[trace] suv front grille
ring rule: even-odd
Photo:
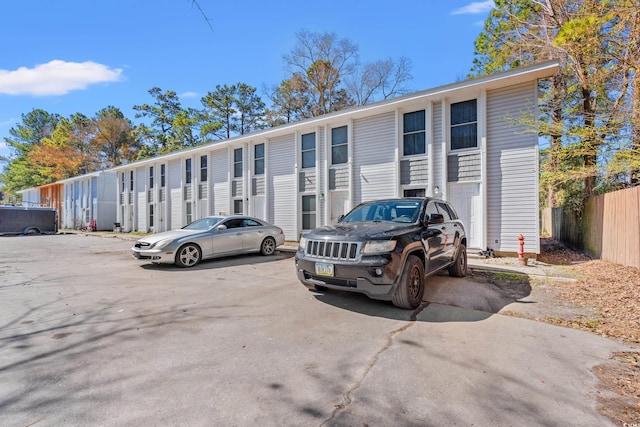
[[[335,241],[313,240],[309,240],[306,245],[306,255],[312,257],[335,260],[346,260],[355,261],[358,259],[360,252],[361,242],[343,242]]]

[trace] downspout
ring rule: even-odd
[[[394,112],[394,127],[396,131],[394,139],[394,173],[396,185],[396,197],[403,197],[402,189],[400,160],[400,151],[399,147],[400,143],[400,136],[401,132],[400,125],[400,112],[397,107]]]
[[[269,210],[270,202],[270,189],[269,185],[270,169],[270,156],[268,155],[269,151],[269,139],[265,138],[263,141],[264,147],[264,203],[263,203],[265,211],[264,214],[264,218],[269,222],[274,222],[273,218],[269,217],[270,208]]]
[[[425,115],[425,135],[427,151],[428,176],[427,177],[428,182],[427,185],[428,190],[427,195],[431,194],[432,196],[434,189],[434,182],[435,176],[434,169],[435,161],[433,151],[433,146],[434,142],[433,135],[433,104],[430,100],[426,108]]]
[[[449,133],[447,127],[449,120],[450,113],[447,108],[449,104],[447,98],[443,98],[441,102],[442,108],[442,117],[441,122],[442,130],[441,153],[442,166],[441,183],[442,187],[438,198],[445,200],[447,200],[448,192],[448,165],[447,161],[448,149]]]
[[[480,186],[481,192],[480,196],[482,205],[482,228],[483,228],[481,236],[482,241],[480,247],[483,248],[489,247],[488,242],[488,200],[487,194],[488,189],[487,176],[487,149],[488,151],[487,142],[488,123],[487,106],[487,98],[486,89],[483,89],[478,98],[478,134],[480,138],[481,168],[481,184]]]
[[[295,214],[294,225],[298,239],[301,234],[302,227],[301,226],[301,219],[302,213],[300,209],[300,205],[299,200],[301,199],[300,188],[300,182],[299,184],[301,170],[300,166],[301,162],[300,160],[301,154],[301,143],[300,139],[301,137],[300,133],[297,129],[294,133],[294,153],[295,157],[294,166],[294,186],[295,184],[294,210]]]
[[[347,143],[348,151],[348,160],[349,182],[348,196],[349,204],[349,209],[355,205],[353,197],[354,195],[354,188],[355,178],[354,173],[353,150],[353,119],[350,117],[348,125],[348,139]]]
[[[323,225],[329,225],[331,221],[331,206],[332,202],[329,181],[329,164],[328,157],[329,153],[328,144],[328,124],[324,124],[324,128],[322,146],[324,153],[322,166],[324,174],[323,181],[323,185],[325,189],[325,195],[326,199],[325,208],[325,213],[323,221]]]

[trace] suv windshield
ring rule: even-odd
[[[383,201],[376,201],[363,204],[358,206],[343,218],[341,222],[355,222],[378,221],[386,221],[404,223],[416,223],[420,212],[421,201],[415,200],[398,200],[392,201],[387,200]]]

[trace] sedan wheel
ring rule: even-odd
[[[193,244],[186,244],[179,249],[176,255],[176,264],[181,267],[191,267],[197,265],[201,259],[201,252],[199,247]]]
[[[260,252],[261,254],[266,256],[271,255],[275,252],[276,244],[275,240],[271,237],[266,237],[263,241],[261,245]]]

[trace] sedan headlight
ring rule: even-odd
[[[153,247],[153,249],[161,249],[173,242],[173,239],[167,239],[157,242]]]
[[[306,247],[307,240],[306,238],[301,236],[299,242],[299,246],[301,249],[305,249]]]
[[[396,245],[396,240],[386,240],[384,241],[367,241],[364,246],[363,251],[362,249],[363,254],[372,254],[385,253],[390,252],[394,250]]]

